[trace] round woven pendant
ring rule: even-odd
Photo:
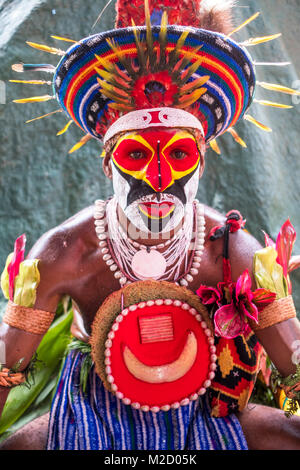
[[[134,283],[120,290],[123,306],[116,315],[118,293],[114,293],[97,313],[91,335],[92,355],[96,367],[96,371],[106,386],[125,404],[144,411],[164,411],[186,405],[202,396],[210,386],[215,374],[216,360],[214,341],[206,309],[195,295],[186,289],[167,282],[144,281]],[[108,329],[108,307],[114,311],[114,319]],[[158,289],[164,295],[155,299],[159,294]],[[141,301],[137,302],[139,296]]]
[[[165,272],[167,266],[166,261],[163,255],[159,252],[155,250],[148,251],[143,249],[136,252],[132,259],[132,263],[131,267],[133,272],[135,276],[142,280],[153,279],[158,279],[162,277]]]

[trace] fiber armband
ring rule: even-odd
[[[261,311],[258,316],[259,322],[257,325],[254,321],[249,321],[251,327],[254,331],[258,331],[282,322],[291,318],[296,317],[296,311],[294,305],[293,299],[291,295],[278,299],[273,302]]]
[[[6,311],[3,317],[3,322],[11,326],[27,332],[40,335],[45,333],[49,328],[56,314],[37,309],[21,306],[9,301],[7,305]]]
[[[0,387],[13,388],[11,387],[17,386],[25,382],[25,374],[22,372],[13,372],[7,368],[3,367],[0,371]]]

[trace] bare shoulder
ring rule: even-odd
[[[40,282],[37,293],[37,299],[36,308],[55,310],[57,304],[60,298],[63,294],[68,293],[68,285],[75,279],[79,279],[84,273],[83,267],[86,265],[86,261],[97,249],[97,239],[94,228],[93,210],[93,206],[84,209],[65,221],[61,224],[47,232],[37,241],[28,254],[27,258],[34,259],[39,259]]]
[[[93,219],[93,206],[90,206],[77,213],[59,225],[45,233],[35,244],[28,254],[28,258],[37,258],[48,264],[59,263],[63,260],[65,256],[70,256],[70,253],[75,251],[82,254],[93,248],[95,244],[95,233]],[[75,258],[73,262],[77,262]]]
[[[260,244],[255,237],[250,234],[245,228],[229,235],[229,256],[231,264],[233,280],[236,280],[241,273],[247,269],[251,276],[253,271],[253,258],[256,251],[262,248]],[[206,231],[207,236],[211,229],[217,226],[224,225],[226,218],[223,214],[205,205]],[[208,242],[213,250],[219,253],[222,251],[223,245],[223,238],[214,242]]]

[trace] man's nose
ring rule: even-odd
[[[146,180],[149,185],[157,192],[162,192],[171,185],[173,181],[172,170],[170,165],[167,161],[163,155],[158,152],[156,152],[154,156],[150,162],[147,168],[146,175]]]

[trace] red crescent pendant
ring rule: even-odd
[[[132,259],[132,270],[136,277],[142,280],[153,279],[159,279],[165,273],[167,265],[164,256],[156,250],[151,250],[148,252],[144,249],[143,249],[136,252]]]

